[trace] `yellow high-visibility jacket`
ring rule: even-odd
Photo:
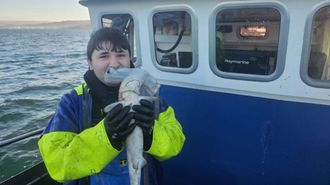
[[[125,164],[126,151],[117,151],[111,144],[108,138],[104,125],[104,120],[91,127],[85,129],[83,112],[90,114],[89,118],[91,118],[91,96],[85,83],[81,86],[77,87],[69,93],[62,97],[55,113],[49,122],[38,144],[40,152],[50,176],[58,182],[66,182],[83,178],[89,176],[99,183],[106,181],[112,181],[114,185],[121,181],[129,184],[128,170]],[[160,161],[170,158],[179,154],[183,146],[185,139],[180,123],[176,120],[173,108],[163,103],[160,103],[160,113],[154,124],[152,145],[146,153],[150,154]],[[84,110],[83,103],[87,103],[87,110]],[[92,121],[88,120],[89,124]]]

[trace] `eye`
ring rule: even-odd
[[[99,58],[107,58],[109,56],[107,55],[100,55]]]
[[[126,54],[119,54],[116,56],[121,57],[126,57]]]

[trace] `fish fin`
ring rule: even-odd
[[[145,159],[143,157],[140,161],[139,166],[140,164],[140,168],[143,168],[147,163]]]
[[[139,102],[142,98],[143,99],[151,101],[156,101],[160,99],[158,97],[146,96],[139,96],[138,98]]]

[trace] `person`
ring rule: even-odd
[[[69,93],[62,96],[55,113],[49,122],[38,142],[40,152],[50,176],[57,181],[68,185],[79,184],[104,185],[108,184],[115,185],[129,185],[129,178],[126,154],[124,143],[126,138],[137,125],[143,129],[144,152],[147,156],[147,165],[141,174],[147,174],[140,178],[146,184],[157,184],[157,161],[163,161],[179,154],[183,146],[185,139],[180,123],[176,120],[173,108],[160,98],[158,102],[152,102],[145,99],[140,100],[140,105],[132,105],[133,112],[130,106],[117,105],[107,113],[102,110],[105,106],[118,101],[119,84],[107,84],[104,80],[104,74],[107,68],[133,68],[129,43],[125,36],[118,30],[113,28],[101,28],[92,34],[87,47],[87,58],[89,69],[84,75],[85,82],[80,86],[76,87]],[[160,114],[154,113],[157,105]],[[133,124],[129,123],[133,120]]]

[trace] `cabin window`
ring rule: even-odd
[[[193,43],[193,32],[192,26],[193,24],[191,15],[186,11],[177,10],[179,11],[167,11],[157,12],[153,14],[152,19],[152,33],[154,53],[154,62],[157,67],[161,70],[175,72],[191,73],[195,69],[196,65],[194,61],[194,47],[197,47]]]
[[[124,35],[126,35],[127,38],[130,43],[131,49],[131,54],[133,62],[135,63],[137,58],[136,43],[136,38],[134,30],[134,22],[132,16],[129,14],[105,14],[107,15],[103,15],[101,19],[102,23],[102,27],[113,27],[118,29],[122,31]]]
[[[212,70],[218,75],[224,77],[251,80],[269,81],[279,76],[281,72],[279,66],[283,67],[284,66],[283,62],[279,65],[279,50],[280,40],[280,35],[282,23],[282,9],[276,5],[271,5],[267,6],[263,5],[248,4],[241,7],[236,5],[221,7],[216,10],[213,18],[211,18],[211,48],[210,57]]]
[[[312,22],[311,38],[310,49],[308,60],[308,64],[307,73],[310,78],[314,80],[326,81],[330,81],[330,63],[329,59],[330,49],[330,6],[327,6],[320,9],[314,14]]]

